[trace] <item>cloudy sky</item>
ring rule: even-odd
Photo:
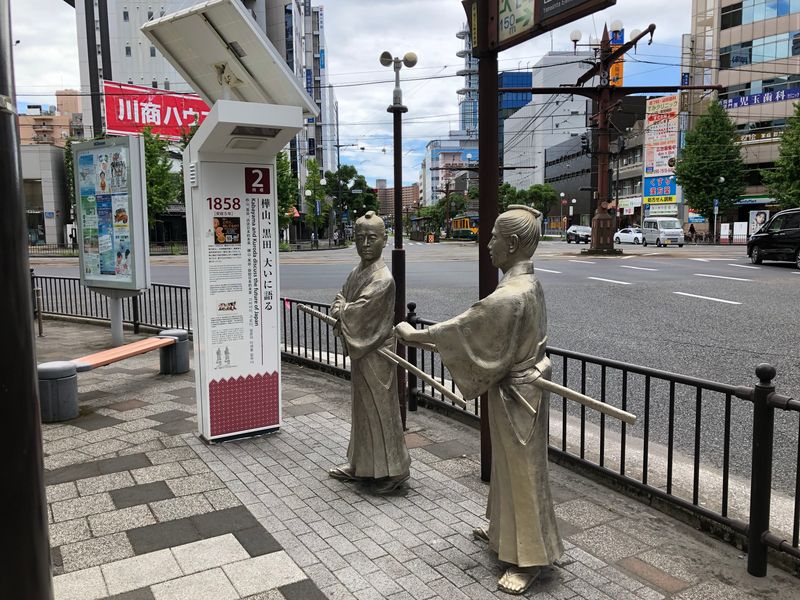
[[[426,141],[443,137],[458,126],[458,97],[455,92],[463,85],[463,79],[454,75],[464,62],[455,55],[463,43],[454,35],[467,20],[459,0],[312,0],[325,6],[325,32],[328,46],[327,69],[339,103],[340,143],[357,145],[340,149],[342,162],[356,165],[372,184],[375,178],[385,178],[392,186],[392,116],[385,110],[392,100],[393,70],[379,65],[378,58],[385,49],[398,57],[411,50],[419,56],[417,67],[401,70],[404,101],[410,111],[404,115],[403,176],[405,186],[417,181]],[[679,83],[680,36],[690,30],[691,0],[618,0],[615,6],[500,53],[499,70],[524,70],[550,50],[572,50],[569,33],[578,28],[583,34],[582,42],[602,33],[603,23],[621,19],[627,31],[643,29],[653,21],[657,26],[653,45],[641,45],[625,64],[625,83],[635,85],[666,85]],[[75,11],[62,0],[11,0],[13,37],[16,41],[14,61],[18,100],[34,103],[54,103],[54,90],[79,87]]]

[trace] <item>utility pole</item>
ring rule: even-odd
[[[3,168],[0,172],[0,180],[4,209],[0,225],[0,271],[3,275],[4,288],[0,298],[0,327],[9,352],[5,353],[0,370],[0,392],[7,426],[3,436],[3,519],[4,541],[11,550],[0,566],[0,588],[6,598],[49,599],[53,596],[48,529],[48,516],[44,483],[41,423],[32,320],[31,281],[26,243],[25,216],[13,70],[10,7],[7,1],[0,4],[0,141]]]
[[[617,254],[622,252],[613,248],[613,220],[608,211],[610,200],[610,186],[609,165],[610,146],[609,137],[610,113],[620,107],[623,98],[627,95],[665,93],[687,90],[720,90],[722,86],[613,86],[610,77],[611,66],[638,43],[646,34],[652,36],[656,28],[655,24],[651,24],[643,32],[624,44],[617,46],[611,46],[608,28],[604,27],[598,59],[593,66],[578,78],[575,86],[546,87],[536,88],[501,88],[499,92],[521,92],[550,95],[557,94],[584,96],[597,102],[598,112],[592,117],[597,125],[597,172],[598,182],[596,211],[592,219],[591,248],[585,253],[594,254]],[[592,88],[581,87],[595,77],[599,77],[599,86]]]

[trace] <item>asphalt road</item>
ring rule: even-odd
[[[800,272],[792,264],[769,263],[751,266],[742,247],[708,247],[660,248],[623,245],[624,255],[608,259],[582,256],[582,248],[560,242],[543,242],[535,255],[536,272],[544,287],[548,311],[548,341],[550,346],[736,385],[752,385],[757,381],[753,370],[760,362],[769,362],[777,367],[776,390],[800,398],[800,321],[796,313],[800,296]],[[477,246],[473,243],[427,245],[411,243],[406,246],[407,276],[407,300],[417,302],[417,315],[440,321],[463,310],[477,300]],[[281,292],[284,296],[318,302],[330,302],[357,260],[355,249],[281,254]],[[716,464],[721,462],[722,404],[714,398],[706,401],[702,420],[703,460]],[[734,399],[732,470],[744,474],[748,473],[750,440],[738,433],[751,429],[737,424],[750,421],[750,404]],[[778,463],[797,464],[797,415],[777,414],[775,455]],[[694,399],[677,390],[675,444],[680,451],[692,452],[694,437]],[[187,257],[158,257],[153,260],[152,280],[158,282],[188,285]],[[75,260],[32,259],[32,265],[39,274],[77,276]],[[775,470],[775,484],[788,491],[794,488],[794,466]],[[656,428],[650,432],[655,441],[666,443],[667,430]],[[631,410],[641,413],[642,406],[632,399]],[[390,259],[391,240],[384,257]],[[609,383],[616,390],[620,383]]]

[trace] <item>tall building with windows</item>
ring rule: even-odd
[[[192,92],[191,88],[140,31],[140,27],[148,21],[188,7],[195,3],[184,0],[64,0],[75,6],[76,13],[84,131],[86,138],[103,132],[102,80],[108,80],[179,92]],[[324,140],[335,139],[334,96],[328,84],[325,59],[324,10],[322,6],[311,6],[311,0],[239,0],[283,57],[289,67],[321,108],[319,117],[309,120],[306,128],[291,143],[290,150],[293,170],[302,183],[305,179],[305,163],[309,157],[315,158],[321,169],[336,169],[334,148]]]
[[[505,122],[503,132],[502,160],[504,167],[519,167],[514,170],[506,170],[503,180],[518,189],[526,189],[532,185],[543,183],[545,178],[544,159],[546,149],[586,132],[586,101],[582,97],[563,95],[536,95],[525,106],[516,111]],[[594,59],[594,52],[571,52],[559,51],[548,53],[533,66],[533,87],[556,87],[563,84],[574,84],[578,77],[590,67],[589,61]]]
[[[788,118],[793,112],[793,105],[800,97],[800,0],[693,0],[692,32],[683,39],[682,79],[685,84],[723,86],[718,98],[738,127],[743,159],[746,165],[746,195],[741,201],[745,211],[748,204],[768,204],[772,203],[762,182],[759,170],[771,167],[778,155],[779,143]],[[702,113],[706,94],[695,92],[689,95],[688,110],[693,120]]]

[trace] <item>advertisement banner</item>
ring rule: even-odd
[[[752,235],[764,226],[769,219],[770,215],[770,211],[766,210],[755,210],[749,211],[748,228],[748,235]]]
[[[612,63],[609,70],[609,85],[618,87],[622,87],[624,84],[624,59],[620,58]],[[617,31],[612,31],[610,34],[610,43],[612,47],[612,51],[624,44],[624,29]]]
[[[644,177],[643,196],[647,197],[662,196],[677,196],[677,185],[673,176],[667,176],[665,177]]]
[[[674,165],[677,155],[679,140],[679,95],[672,95],[647,100],[646,116],[644,172],[646,177],[669,175],[674,172]]]
[[[677,204],[649,204],[647,207],[646,216],[672,216],[678,214],[678,208]]]
[[[202,123],[209,111],[207,104],[196,94],[178,94],[147,87],[120,83],[104,80],[103,85],[106,125],[106,133],[113,135],[140,135],[143,129],[150,127],[152,133],[173,141],[180,140],[182,135],[188,132],[192,125]]]
[[[703,216],[692,209],[688,209],[688,223],[705,223],[706,219]]]
[[[138,290],[149,287],[149,244],[147,232],[147,201],[144,178],[143,145],[141,138],[121,137],[73,144],[75,182],[81,283],[87,286],[100,288]]]

